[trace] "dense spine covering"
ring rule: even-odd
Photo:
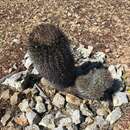
[[[75,77],[74,69],[75,69],[74,65],[74,61],[73,56],[70,49],[69,42],[67,38],[63,32],[57,27],[53,25],[49,24],[42,24],[37,26],[32,30],[32,31],[29,36],[28,43],[28,47],[29,53],[34,64],[34,65],[40,74],[42,76],[52,83],[54,84],[61,89],[63,89],[73,84]]]

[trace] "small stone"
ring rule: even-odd
[[[87,116],[89,117],[86,117],[85,122],[88,126],[89,125],[93,123],[94,121],[91,117]]]
[[[25,127],[25,130],[40,130],[40,128],[35,124]]]
[[[47,114],[49,115],[45,115],[40,122],[39,125],[46,127],[50,129],[54,129],[55,128],[54,117],[52,114]]]
[[[33,111],[31,109],[27,109],[26,114],[26,116],[30,125],[34,124],[33,123],[33,119],[34,120],[37,114]]]
[[[28,101],[29,100],[26,99],[22,100],[22,101],[18,106],[22,112],[25,112],[29,106]]]
[[[18,98],[18,94],[20,94],[16,92],[12,95],[14,96],[11,96],[10,101],[11,105],[13,105],[17,104]]]
[[[93,115],[93,113],[87,108],[86,104],[83,104],[83,102],[80,106],[80,110],[82,114],[83,115],[92,117]]]
[[[110,122],[110,124],[112,124],[116,122],[121,116],[122,115],[121,110],[118,106],[117,108],[116,108],[107,116],[106,120]]]
[[[26,118],[24,113],[20,113],[22,114],[16,115],[18,116],[14,118],[15,123],[19,125],[24,126],[28,125],[28,121],[27,118]]]
[[[7,111],[1,119],[1,122],[4,127],[9,119],[10,119],[11,115],[11,111]]]
[[[54,96],[52,103],[59,108],[62,108],[64,106],[65,102],[65,100],[63,96],[58,93]]]
[[[43,100],[41,96],[36,96],[35,99],[37,103],[36,104],[35,109],[38,113],[42,113],[46,112],[46,110],[45,106],[43,102]]]
[[[68,130],[78,130],[78,127],[76,125],[72,124],[66,127]]]
[[[126,93],[124,92],[118,92],[114,94],[113,99],[113,105],[116,106],[122,106],[120,105],[124,104],[128,103],[128,99]]]
[[[4,91],[3,91],[0,97],[0,99],[3,98],[1,99],[8,100],[10,98],[9,95],[9,89],[8,89]]]
[[[66,101],[71,104],[75,105],[80,106],[81,100],[77,97],[73,95],[69,94],[67,94],[66,97]]]
[[[94,123],[90,125],[89,125],[84,129],[86,130],[100,130],[100,128]]]
[[[104,62],[106,58],[106,57],[105,53],[101,52],[96,52],[94,56],[95,60],[96,58],[96,61],[103,63],[104,63]]]
[[[65,115],[60,111],[58,111],[55,116],[55,119],[57,119],[60,118],[58,119],[63,118],[67,116]]]
[[[72,117],[72,122],[76,124],[76,125],[80,123],[81,121],[80,122],[81,117],[80,112],[79,110],[75,110],[74,112],[73,110]]]
[[[61,126],[59,127],[52,129],[54,130],[66,130]]]
[[[59,126],[68,126],[72,124],[72,122],[71,118],[67,117],[66,118],[62,118],[59,122]]]
[[[97,115],[102,116],[107,116],[108,115],[108,111],[104,108],[98,108],[96,112],[97,112]]]

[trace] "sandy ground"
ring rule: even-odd
[[[27,38],[29,33],[33,27],[41,23],[52,23],[59,26],[66,34],[72,41],[72,42],[76,44],[81,43],[87,47],[89,45],[93,45],[96,50],[102,50],[107,54],[109,63],[120,63],[127,64],[130,68],[130,1],[128,0],[95,0],[62,0],[64,1],[58,0],[32,0],[34,1],[26,0],[12,0],[14,1],[6,0],[0,0],[0,77],[14,70],[9,69],[15,64],[18,68],[22,69],[21,58],[22,60],[25,52],[26,52],[26,48]]]

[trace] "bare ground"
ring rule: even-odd
[[[52,23],[59,26],[66,34],[75,44],[81,43],[85,45],[93,45],[96,50],[101,50],[107,53],[109,63],[115,63],[113,64],[119,63],[126,64],[130,67],[130,0],[108,0],[110,1],[104,0],[62,0],[64,1],[58,0],[35,0],[31,1],[27,0],[20,0],[22,1],[16,0],[11,1],[9,0],[1,0],[0,3],[0,77],[10,72],[8,68],[12,67],[16,62],[16,66],[21,69],[23,69],[21,62],[26,51],[26,43],[29,32],[31,31],[32,27],[37,25],[41,23]]]

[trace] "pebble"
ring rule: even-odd
[[[25,130],[40,130],[39,126],[35,124],[25,127]]]
[[[65,117],[67,118],[62,118],[59,122],[59,126],[68,126],[72,124],[72,121],[70,117]]]
[[[30,125],[34,124],[33,123],[33,119],[34,120],[37,114],[33,111],[31,109],[27,109],[26,112],[26,116]]]
[[[9,93],[9,89],[8,89],[4,91],[3,91],[0,97],[0,99],[3,98],[1,99],[8,100],[10,98]]]
[[[76,111],[73,111],[71,118],[72,118],[72,122],[77,125],[78,124],[81,122],[81,118],[80,111],[78,110],[74,110]]]
[[[83,104],[83,102],[80,106],[80,110],[82,114],[83,115],[92,117],[93,115],[93,113],[87,108],[86,104]]]
[[[128,103],[128,99],[126,93],[124,92],[118,92],[114,94],[113,99],[113,105],[116,106],[122,106],[120,105],[124,104]]]
[[[108,111],[104,108],[98,108],[96,112],[98,114],[96,115],[103,116],[107,116],[108,115]]]
[[[104,63],[104,62],[106,58],[106,57],[105,53],[101,52],[96,52],[94,56],[95,60],[96,58],[96,61],[103,63]]]
[[[66,97],[66,101],[71,104],[75,105],[80,106],[81,101],[82,100],[77,97],[73,95],[69,94],[67,94]]]
[[[9,119],[10,119],[11,115],[11,111],[7,111],[1,119],[1,122],[4,127]]]
[[[19,125],[24,126],[28,125],[28,121],[25,115],[25,113],[19,113],[21,114],[17,115],[18,116],[14,118],[15,123]]]
[[[52,129],[54,130],[66,130],[61,126],[59,127]]]
[[[118,106],[117,108],[116,108],[107,116],[106,120],[109,121],[111,125],[117,121],[121,116],[122,115],[121,110]]]
[[[93,117],[88,117],[90,116],[86,117],[85,122],[88,126],[89,125],[93,123],[95,121],[91,118]]]
[[[11,105],[13,105],[17,104],[18,100],[18,92],[16,92],[12,95],[14,96],[11,96],[10,101]]]
[[[46,110],[45,106],[43,102],[43,100],[41,96],[36,96],[35,99],[37,103],[36,104],[35,109],[38,113],[42,113],[46,112]]]
[[[50,129],[54,129],[55,128],[54,117],[52,114],[47,114],[49,115],[45,115],[40,122],[39,125],[43,126]]]
[[[18,106],[22,112],[25,112],[29,106],[28,101],[29,100],[26,99],[22,100],[22,101]]]
[[[65,98],[61,95],[58,93],[54,96],[52,103],[54,103],[52,104],[59,108],[62,108],[64,106],[65,102]]]
[[[100,128],[94,123],[90,125],[89,125],[84,129],[86,130],[100,130]]]

